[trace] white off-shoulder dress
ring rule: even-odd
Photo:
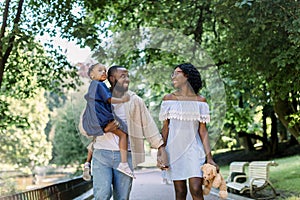
[[[159,119],[162,121],[169,119],[169,129],[168,138],[167,142],[166,149],[169,159],[170,165],[170,169],[164,172],[163,176],[169,180],[184,180],[193,177],[202,177],[202,172],[200,168],[204,163],[206,157],[202,142],[199,135],[199,122],[206,123],[210,121],[209,108],[208,104],[206,102],[194,101],[166,100],[162,102],[160,111],[159,115]]]

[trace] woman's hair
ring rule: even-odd
[[[175,67],[174,70],[177,68],[180,68],[187,77],[187,80],[190,84],[195,93],[197,94],[202,87],[202,82],[201,77],[199,72],[195,67],[195,66],[189,63],[182,63],[184,64],[180,64]]]

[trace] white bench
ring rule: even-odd
[[[245,177],[241,174],[245,174],[245,169],[247,165],[248,167],[249,163],[250,162],[242,161],[233,161],[235,162],[231,162],[229,168],[229,174],[226,181],[227,183],[232,182],[237,182],[237,179],[241,177],[243,178]]]
[[[237,191],[241,194],[245,193],[246,192],[250,192],[250,196],[253,198],[258,199],[272,199],[276,197],[277,195],[276,191],[269,178],[269,167],[272,166],[277,166],[278,164],[273,161],[254,161],[249,164],[249,174],[246,182],[242,183],[239,183],[235,181],[229,182],[228,181],[227,186],[229,189],[233,189]],[[266,187],[270,187],[272,191],[272,194],[267,197],[256,197],[256,193],[266,188]]]

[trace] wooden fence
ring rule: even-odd
[[[42,188],[31,190],[25,192],[14,194],[13,195],[0,197],[0,200],[65,200],[76,199],[80,200],[84,199],[86,200],[93,199],[92,188],[92,181],[88,181],[88,182],[83,180],[82,177],[78,177],[73,179],[65,181],[60,182],[53,185],[47,186]]]

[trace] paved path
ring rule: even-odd
[[[144,169],[135,171],[136,178],[133,182],[133,184],[132,191],[130,196],[130,200],[174,200],[175,198],[173,185],[162,184],[161,172],[159,169],[155,168],[153,168],[148,169]],[[212,190],[210,194],[204,197],[205,200],[219,200],[218,194],[216,190]],[[237,195],[229,194],[227,200],[250,200],[249,198],[245,198]],[[187,199],[188,200],[192,200],[192,199],[189,193]]]

